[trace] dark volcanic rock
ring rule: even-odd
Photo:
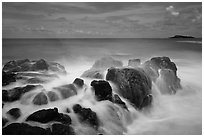
[[[3,71],[8,72],[17,72],[34,71],[46,71],[50,70],[56,72],[62,73],[66,73],[65,68],[59,64],[57,63],[52,62],[48,62],[43,59],[42,59],[35,61],[31,61],[27,59],[23,59],[25,60],[21,60],[11,61],[5,64],[3,68]]]
[[[128,64],[128,66],[135,67],[139,66],[141,64],[141,60],[139,59],[129,59]]]
[[[39,127],[33,126],[31,126],[25,123],[13,123],[9,125],[4,128],[3,127],[2,134],[5,135],[44,135],[49,134],[51,133],[47,130]]]
[[[34,98],[32,102],[34,103],[32,104],[39,105],[43,105],[48,103],[48,100],[46,94],[43,92],[41,92],[37,94]]]
[[[80,88],[82,88],[84,84],[84,81],[82,79],[78,78],[76,78],[73,83],[74,84],[75,84]]]
[[[17,87],[13,89],[9,90],[2,90],[2,100],[6,102],[10,102],[14,101],[19,100],[21,96],[25,93],[30,91],[36,88],[38,86],[34,85],[28,85],[24,87]]]
[[[95,80],[91,82],[91,86],[93,87],[95,91],[95,95],[96,97],[99,101],[104,100],[108,100],[112,101],[112,89],[110,85],[107,81],[101,80],[97,81]]]
[[[56,123],[52,125],[52,127],[51,134],[54,135],[74,135],[75,134],[73,128],[68,125],[60,124]]]
[[[141,69],[124,68],[120,69],[115,68],[112,68],[108,69],[108,72],[106,76],[106,79],[111,81],[117,85],[119,89],[119,95],[120,95],[127,99],[132,103],[133,103],[136,108],[140,109],[144,99],[147,95],[151,94],[151,81],[148,75]]]
[[[126,109],[127,109],[127,106],[126,105],[120,98],[117,94],[114,94],[113,99],[113,103],[115,103]]]
[[[152,81],[156,82],[158,78],[158,77],[162,77],[162,78],[166,83],[173,91],[168,92],[171,93],[173,92],[176,93],[176,90],[181,88],[180,81],[180,80],[177,76],[177,68],[174,62],[170,62],[172,61],[167,57],[155,57],[150,60],[146,61],[143,65],[144,65],[144,69],[147,74],[151,77]],[[162,74],[162,76],[160,76],[159,70],[161,70]]]
[[[11,109],[6,113],[10,115],[15,119],[17,119],[21,116],[21,112],[19,108],[13,108]]]
[[[50,101],[55,101],[59,100],[59,99],[58,95],[54,92],[53,91],[49,91],[47,94],[47,96],[48,96]]]
[[[52,88],[56,90],[59,92],[60,92],[61,95],[63,99],[65,99],[75,95],[77,95],[77,91],[76,87],[72,84],[69,84],[61,86]]]
[[[59,113],[57,108],[53,108],[55,109],[44,109],[37,111],[33,113],[29,116],[27,117],[26,121],[34,121],[42,123],[47,123],[52,121],[56,121],[60,122],[64,124],[69,124],[67,125],[71,124],[71,119],[68,115],[60,113]]]
[[[95,112],[94,112],[89,108],[82,108],[79,104],[75,104],[73,107],[73,109],[74,113],[78,114],[79,118],[79,119],[81,122],[85,122],[85,123],[89,124],[95,128],[98,129],[99,123],[99,121]]]
[[[103,79],[104,75],[103,77],[103,71],[101,70],[94,69],[90,69],[86,71],[80,76],[83,77],[94,78],[99,79]]]
[[[16,82],[16,74],[12,73],[5,73],[7,72],[2,71],[2,86],[4,86],[8,85],[12,82]]]
[[[4,127],[8,121],[7,119],[3,117],[2,120],[2,127]]]

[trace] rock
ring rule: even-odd
[[[66,110],[67,113],[70,113],[71,111],[68,107]]]
[[[180,79],[176,77],[173,71],[169,69],[161,69],[159,72],[159,76],[157,80],[156,79],[156,83],[161,92],[161,93],[166,94],[175,94],[178,88],[179,90],[181,87],[180,83]]]
[[[82,108],[79,104],[75,104],[73,107],[73,109],[74,113],[78,114],[79,118],[80,121],[90,125],[97,129],[98,129],[99,125],[99,121],[95,112],[94,112],[89,108]]]
[[[53,62],[48,62],[43,59],[42,59],[35,61],[31,61],[27,59],[23,60],[21,60],[11,61],[5,64],[3,68],[3,71],[8,72],[18,72],[35,71],[46,71],[50,70],[51,71],[65,74],[66,73],[65,68],[61,65],[57,63]]]
[[[73,128],[68,125],[65,125],[56,123],[52,125],[52,127],[51,134],[54,135],[74,135],[75,134]]]
[[[53,91],[49,91],[47,94],[48,97],[51,102],[54,101],[60,100],[59,99],[58,95],[54,92]]]
[[[75,84],[80,88],[82,88],[84,84],[84,81],[82,79],[78,78],[76,78],[73,83],[74,84]]]
[[[2,72],[2,86],[4,86],[8,85],[13,82],[16,82],[16,74],[12,73],[7,73],[3,71]]]
[[[141,63],[141,60],[139,59],[129,59],[128,64],[128,66],[134,67],[138,67]]]
[[[179,35],[176,35],[172,37],[168,37],[171,38],[196,38],[192,36]]]
[[[9,90],[2,90],[2,100],[6,102],[10,102],[14,101],[19,100],[22,95],[36,88],[38,86],[34,85],[28,85],[24,87],[17,87],[13,89]]]
[[[19,108],[13,108],[11,109],[6,113],[10,115],[15,119],[17,119],[21,116],[21,112]]]
[[[32,104],[39,105],[43,105],[48,103],[48,100],[46,94],[43,92],[41,92],[37,94],[34,98],[32,102],[34,103]]]
[[[151,88],[152,86],[151,81],[148,75],[141,69],[137,68],[138,69],[129,68],[125,68],[119,69],[115,68],[111,68],[107,70],[109,71],[108,72],[106,76],[106,80],[112,81],[114,83],[118,86],[118,91],[119,95],[127,99],[138,109],[140,109],[144,99],[147,95],[151,94]]]
[[[69,125],[70,123],[71,125],[71,119],[68,115],[60,113],[59,113],[57,108],[53,108],[55,109],[44,109],[37,111],[33,113],[27,117],[26,121],[34,121],[42,123],[47,123],[53,121],[61,122],[61,123]]]
[[[36,126],[31,126],[25,123],[13,123],[9,125],[4,128],[3,127],[2,134],[5,135],[47,135],[51,133],[47,130]]]
[[[93,64],[92,68],[99,69],[106,69],[112,67],[122,67],[123,65],[124,64],[120,61],[116,60],[111,57],[104,57],[98,60]]]
[[[28,79],[26,83],[33,84],[41,84],[46,82],[46,81],[39,78],[32,78]]]
[[[142,103],[140,107],[141,110],[143,108],[150,105],[153,99],[153,97],[150,93],[149,95],[145,96],[145,98],[144,98]]]
[[[113,99],[113,103],[115,103],[122,107],[123,108],[127,109],[128,110],[127,106],[126,105],[120,98],[117,94],[114,94]]]
[[[3,117],[2,118],[2,126],[3,128],[6,124],[7,122],[8,124],[8,119],[7,119]]]
[[[72,84],[69,84],[61,86],[52,88],[56,90],[59,92],[60,92],[61,95],[63,99],[65,99],[75,95],[77,95],[77,91],[76,87]]]
[[[103,79],[104,75],[103,77],[103,71],[101,70],[94,69],[90,69],[86,71],[81,75],[81,77],[85,77],[99,79]]]
[[[91,82],[91,85],[94,89],[96,98],[98,98],[96,99],[100,101],[104,100],[108,100],[112,101],[112,89],[110,85],[107,81],[101,80],[97,81],[95,80]]]

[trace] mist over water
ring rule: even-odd
[[[57,107],[60,112],[64,112],[67,107],[71,109],[74,104],[78,103],[85,107],[91,108],[97,115],[102,125],[99,130],[102,134],[186,134],[202,134],[202,45],[197,42],[196,43],[184,42],[177,42],[176,40],[162,39],[91,39],[85,40],[81,39],[61,40],[46,40],[32,39],[28,40],[3,40],[3,50],[2,54],[3,58],[3,64],[10,60],[23,59],[27,58],[31,60],[36,60],[42,58],[51,61],[55,61],[65,66],[66,70],[69,74],[60,76],[61,77],[43,86],[48,91],[57,86],[72,83],[76,77],[80,77],[82,73],[91,67],[96,59],[106,56],[111,56],[114,58],[122,61],[124,66],[127,66],[128,59],[139,58],[144,62],[154,56],[167,56],[177,65],[177,76],[181,79],[182,89],[177,91],[176,95],[163,95],[158,88],[158,83],[152,83],[152,87],[153,101],[152,106],[139,112],[133,108],[127,100],[121,97],[121,98],[126,104],[129,110],[127,111],[118,106],[113,104],[108,101],[97,101],[94,97],[90,84],[93,79],[83,78],[86,85],[83,89],[77,91],[78,94],[67,99],[61,100],[54,102],[49,102],[48,105],[36,106],[31,103],[35,93],[41,91],[37,89],[24,95],[23,95],[21,99],[15,102],[5,104],[2,113],[3,116],[7,117],[6,112],[12,108],[17,107],[21,109],[23,115],[19,118],[17,122],[23,122],[28,115],[40,109]],[[71,112],[70,116],[73,122],[72,125],[78,134],[98,134],[95,130],[90,127],[82,125],[78,120],[73,112]],[[113,83],[111,83],[113,92],[117,93],[117,89]],[[18,83],[17,87],[23,83]],[[197,41],[201,41],[200,39],[196,39]]]

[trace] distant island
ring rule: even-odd
[[[171,38],[196,38],[192,36],[177,35],[176,35],[172,37],[168,37]]]

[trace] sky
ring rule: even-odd
[[[182,2],[178,3],[158,2],[116,2],[89,2],[85,3],[79,2],[73,3],[75,2],[40,2],[36,3],[28,2],[25,3],[21,2],[2,2],[2,30],[3,38],[166,38],[177,34],[184,35],[191,35],[195,37],[202,37],[202,2]]]

